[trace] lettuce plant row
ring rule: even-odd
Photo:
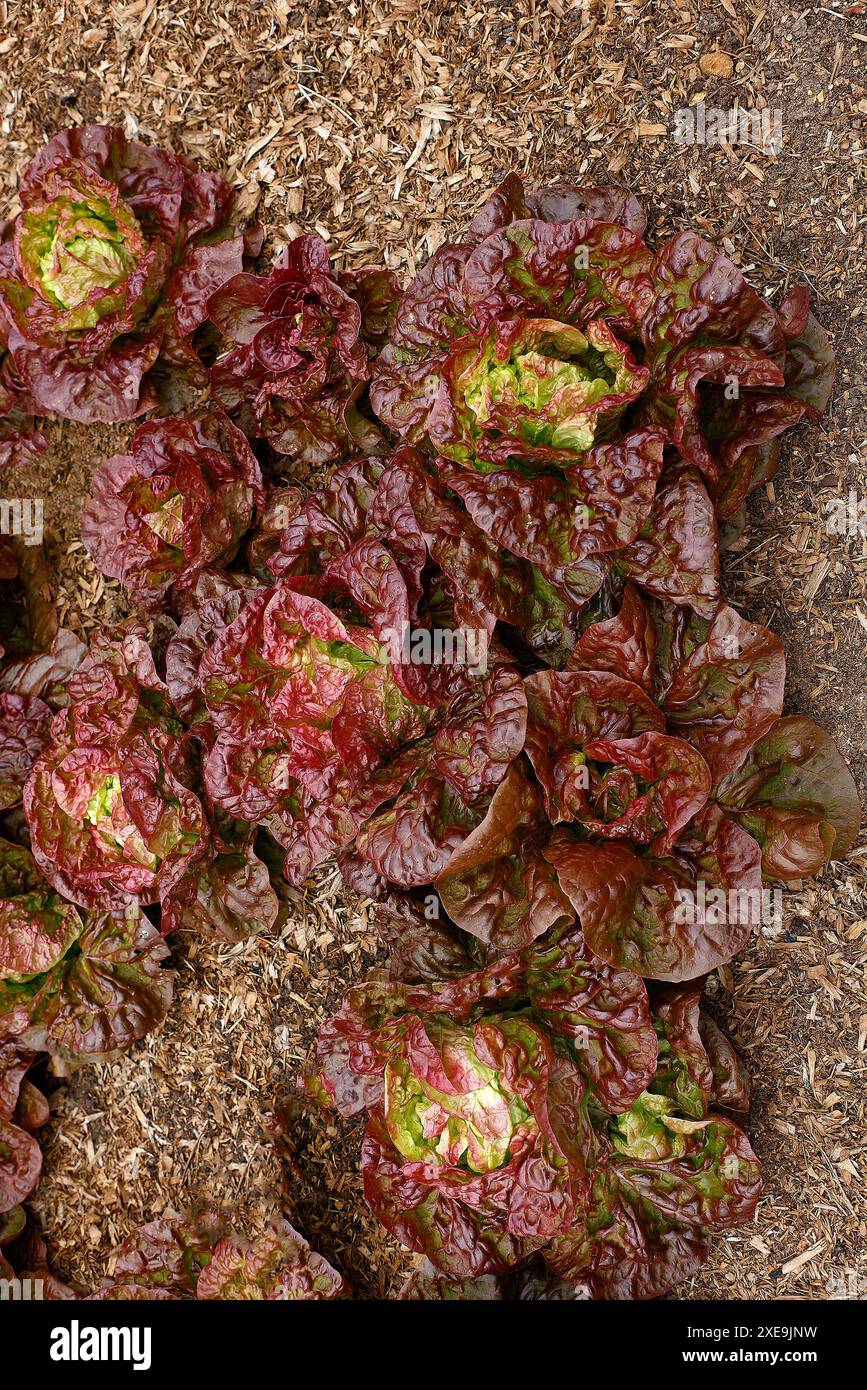
[[[299,236],[255,274],[262,234],[236,225],[228,185],[181,158],[97,126],[56,135],[23,174],[20,215],[0,235],[0,464],[41,446],[36,417],[123,421],[147,413],[125,452],[97,466],[80,531],[97,568],[125,588],[133,614],[83,647],[46,606],[39,562],[18,545],[0,550],[0,574],[11,596],[0,677],[0,1205],[11,1233],[40,1169],[36,1131],[48,1112],[26,1073],[46,1051],[70,1066],[129,1047],[163,1019],[172,1001],[165,936],[183,926],[238,940],[286,918],[285,894],[334,855],[349,888],[372,900],[387,956],[323,1027],[303,1080],[308,1096],[348,1117],[364,1112],[363,1189],[376,1218],[421,1261],[400,1298],[652,1298],[667,1292],[701,1265],[715,1237],[751,1219],[761,1192],[761,1167],[741,1127],[750,1092],[739,1058],[704,1005],[707,976],[746,948],[773,886],[795,884],[850,848],[860,824],[855,784],[831,737],[805,716],[784,713],[785,653],[777,637],[724,602],[719,551],[743,529],[747,494],[775,474],[784,431],[823,412],[833,386],[834,354],[799,288],[774,309],[707,240],[687,230],[652,248],[640,202],[622,189],[562,185],[530,193],[510,174],[455,241],[442,246],[407,286],[384,268],[339,271],[319,236]],[[102,1297],[335,1297],[341,1280],[286,1224],[250,1247],[196,1213],[139,1231]]]

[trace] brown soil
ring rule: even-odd
[[[108,120],[228,170],[274,239],[315,228],[349,265],[380,257],[406,275],[452,232],[507,170],[516,167],[533,183],[570,179],[623,182],[643,195],[652,211],[651,238],[686,224],[703,231],[739,261],[760,290],[775,294],[800,279],[811,285],[815,312],[834,337],[840,361],[837,391],[826,419],[795,434],[775,483],[753,499],[746,536],[726,560],[727,597],[784,638],[789,654],[788,704],[821,720],[835,735],[864,785],[867,538],[831,536],[823,525],[827,499],[867,490],[865,425],[864,169],[867,113],[867,16],[837,1],[721,0],[718,5],[517,0],[506,13],[496,0],[258,3],[234,9],[230,23],[215,3],[73,1],[49,14],[42,5],[23,3],[0,10],[0,128],[4,141],[0,217],[12,209],[17,172],[51,132],[69,122]],[[297,1106],[280,1158],[266,1120],[286,1094],[317,1025],[346,983],[369,967],[376,945],[364,911],[343,897],[331,870],[293,901],[291,922],[281,935],[230,949],[187,939],[173,944],[178,973],[176,1005],[161,1032],[116,1064],[80,1072],[56,1090],[37,1205],[59,1270],[88,1284],[104,1272],[109,1252],[134,1224],[207,1193],[235,1204],[239,1226],[255,1230],[280,1205],[367,1297],[392,1291],[406,1261],[365,1210],[356,1171],[359,1129]],[[714,1002],[750,1065],[756,1087],[750,1132],[767,1169],[767,1192],[754,1228],[732,1234],[680,1297],[825,1298],[864,1287],[863,1124],[866,1016],[863,979],[867,881],[863,846],[815,883],[786,894],[784,932],[763,935],[714,984]],[[3,478],[8,496],[43,496],[63,621],[86,630],[125,612],[118,590],[98,577],[78,542],[78,512],[94,462],[122,445],[126,431],[52,426],[50,451],[33,467]],[[745,145],[680,147],[671,138],[673,112],[703,95],[708,106],[780,108],[784,143],[777,158]]]

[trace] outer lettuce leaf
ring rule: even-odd
[[[709,766],[715,782],[728,773],[733,773],[746,757],[750,748],[769,730],[782,711],[785,680],[785,654],[781,642],[765,628],[747,622],[730,607],[719,608],[704,642],[697,646],[675,672],[662,705],[670,731],[688,740],[702,755]]]
[[[16,1241],[20,1235],[26,1224],[26,1215],[23,1206],[16,1206],[3,1213],[0,1222],[0,1278],[9,1279],[15,1277],[15,1270],[3,1253],[3,1248]]]
[[[812,418],[809,407],[787,395],[764,392],[744,392],[732,400],[722,389],[707,389],[699,397],[701,444],[683,451],[692,459],[705,462],[711,495],[720,521],[734,520],[749,493],[776,473],[779,457],[779,436],[805,418]]]
[[[323,577],[324,583],[342,591],[369,624],[376,639],[387,647],[393,680],[413,703],[435,706],[443,703],[456,685],[448,668],[451,663],[438,661],[431,642],[430,652],[423,652],[421,661],[416,659],[411,639],[407,655],[407,638],[411,638],[410,615],[410,596],[406,580],[396,560],[378,539],[366,538],[355,543],[343,554],[330,563]]]
[[[520,949],[555,926],[574,917],[572,906],[559,888],[554,872],[542,853],[550,837],[550,827],[542,812],[541,795],[519,762],[514,763],[495,792],[482,820],[452,853],[435,881],[444,909],[457,925],[477,938],[498,955]]]
[[[563,183],[544,188],[527,196],[527,206],[532,215],[548,222],[560,223],[580,219],[589,219],[607,224],[619,225],[639,236],[645,231],[647,219],[643,208],[637,197],[627,190],[609,185],[595,186],[576,186]]]
[[[4,317],[0,311],[0,468],[18,463],[26,463],[43,451],[47,444],[45,437],[36,427],[33,417],[35,408],[17,374],[12,357],[6,350],[8,334],[4,326]],[[0,221],[0,278],[5,278],[14,270],[13,223]]]
[[[819,415],[823,414],[831,395],[835,376],[836,360],[834,350],[827,334],[811,313],[807,312],[797,323],[784,325],[788,337],[785,367],[786,394],[804,403]],[[807,299],[806,290],[800,290],[802,309],[806,306]],[[785,304],[780,312],[784,314]],[[792,291],[795,296],[800,291]]]
[[[713,1103],[721,1108],[745,1113],[750,1109],[751,1089],[749,1077],[738,1054],[730,1041],[709,1015],[700,1014],[699,1030],[713,1073],[713,1086],[712,1097]]]
[[[650,272],[652,286],[640,329],[653,379],[643,406],[646,419],[670,426],[673,441],[683,458],[701,469],[708,478],[721,520],[735,515],[749,491],[766,477],[768,453],[779,435],[805,417],[814,418],[824,410],[833,383],[834,355],[826,336],[808,313],[807,291],[798,288],[789,295],[778,312],[749,287],[739,269],[702,237],[682,231],[657,251]]]
[[[392,889],[350,850],[338,855],[338,863],[346,886],[363,896],[375,899],[373,913],[375,928],[388,948],[388,971],[393,979],[410,983],[429,983],[458,978],[477,969],[479,963],[473,952],[472,941],[448,920],[436,893],[430,890],[410,891]]]
[[[278,916],[279,902],[266,866],[256,855],[248,843],[237,847],[215,848],[194,872],[186,877],[168,903],[168,926],[199,927],[225,941],[236,942],[268,930],[273,926]]]
[[[575,927],[543,939],[525,954],[528,996],[535,1016],[560,1037],[568,1039],[576,1061],[599,1103],[613,1113],[628,1109],[653,1076],[658,1050],[650,1015],[646,989],[637,975],[607,966],[588,950],[579,928]]]
[[[627,190],[609,185],[597,186],[577,186],[563,182],[526,194],[519,174],[511,172],[487,198],[468,225],[466,240],[468,245],[477,245],[495,232],[531,216],[552,224],[584,219],[619,225],[639,235],[645,230],[647,219],[640,201]]]
[[[30,981],[26,1005],[30,1020],[21,1038],[27,1045],[68,1058],[98,1059],[122,1051],[155,1029],[166,1016],[173,996],[173,974],[162,967],[169,953],[160,933],[135,909],[127,914],[93,913],[71,949],[51,970]]]
[[[466,803],[457,791],[422,755],[420,771],[411,776],[394,802],[371,817],[359,832],[355,842],[356,851],[383,879],[400,887],[411,888],[432,882],[447,865],[452,854],[482,819],[483,810]]]
[[[503,1228],[501,1206],[505,1204],[507,1192],[500,1204],[488,1206],[478,1195],[479,1181],[457,1175],[451,1188],[442,1189],[407,1175],[398,1155],[391,1144],[381,1115],[375,1111],[367,1126],[361,1154],[365,1198],[372,1211],[392,1235],[410,1250],[427,1255],[437,1268],[452,1278],[466,1278],[505,1270],[542,1246],[544,1237],[515,1237]],[[511,1171],[504,1176],[504,1186],[513,1186],[516,1175]]]
[[[612,740],[631,740],[647,732],[663,733],[665,718],[647,695],[631,682],[603,671],[542,671],[525,679],[528,707],[526,750],[543,791],[546,812],[553,823],[569,819],[582,819],[590,813],[588,792],[593,794],[596,775],[590,765],[591,749],[599,743],[605,762],[605,745]]]
[[[434,736],[414,748],[416,770],[393,803],[379,811],[367,822],[356,839],[356,853],[386,881],[408,889],[433,881],[447,866],[453,853],[484,818],[489,797],[501,783],[523,746],[526,728],[526,702],[520,677],[506,666],[497,666],[486,676],[468,681],[445,708]]]
[[[14,658],[8,657],[0,660],[0,690],[21,697],[42,697],[54,707],[65,699],[65,685],[86,654],[87,648],[69,629],[59,628],[50,639],[48,650]]]
[[[623,592],[622,603],[616,616],[592,623],[582,632],[568,661],[569,669],[608,672],[634,684],[653,697],[657,640],[656,633],[646,606],[632,583],[627,582]]]
[[[696,1119],[704,1118],[712,1106],[747,1113],[750,1103],[750,1083],[740,1058],[732,1044],[713,1019],[700,1008],[705,980],[699,980],[686,986],[670,987],[657,996],[654,1006],[654,1017],[659,1040],[659,1058],[656,1075],[649,1089],[656,1094],[669,1097],[683,1114]]]
[[[40,698],[30,695],[0,693],[0,811],[20,803],[23,786],[38,756],[48,739],[51,710]]]
[[[664,437],[655,430],[636,430],[619,440],[601,444],[585,452],[579,461],[569,465],[562,476],[525,477],[508,469],[480,474],[452,468],[446,475],[449,487],[461,496],[474,522],[500,546],[549,572],[578,564],[589,555],[619,550],[634,541],[649,517],[662,464]]]
[[[411,745],[391,761],[362,776],[358,782],[344,781],[330,790],[327,800],[319,801],[299,783],[293,785],[279,810],[265,820],[265,827],[285,850],[284,875],[290,883],[299,884],[332,854],[352,844],[360,829],[381,805],[398,795],[416,770],[416,749]]]
[[[57,964],[67,953],[82,931],[82,922],[75,908],[58,897],[42,882],[31,857],[26,850],[0,842],[3,876],[3,895],[0,899],[0,981],[5,985],[27,985]],[[17,991],[7,991],[6,1004],[12,1004],[25,996]],[[23,872],[17,884],[19,864]]]
[[[659,485],[651,514],[636,538],[616,559],[624,576],[650,595],[679,606],[688,606],[702,616],[712,616],[719,601],[719,551],[717,527],[712,504],[698,473],[694,469],[678,467],[664,477]]]
[[[328,481],[317,488],[315,493],[303,496],[294,489],[278,489],[272,497],[269,506],[282,508],[282,525],[273,524],[274,549],[264,537],[256,537],[251,547],[251,564],[254,569],[258,563],[268,582],[294,574],[319,575],[327,569],[330,563],[346,553],[354,542],[362,540],[367,532],[368,512],[384,470],[384,459],[365,455],[356,455],[335,468]],[[267,528],[264,517],[259,530]],[[272,551],[266,555],[265,545]]]
[[[166,682],[174,708],[188,725],[193,725],[208,717],[199,684],[199,669],[202,657],[219,634],[234,621],[247,601],[257,592],[258,586],[250,576],[227,574],[208,568],[199,574],[194,584],[180,596],[182,609],[180,624],[168,643],[165,656]]]
[[[0,898],[10,899],[21,894],[32,893],[46,886],[30,851],[22,845],[2,839],[0,843]]]
[[[717,1116],[695,1121],[678,1119],[665,1097],[642,1097],[631,1114],[619,1117],[612,1127],[616,1152],[607,1168],[596,1176],[584,1221],[553,1241],[544,1256],[553,1272],[582,1288],[592,1298],[635,1300],[658,1297],[695,1271],[709,1254],[708,1236],[751,1219],[761,1190],[761,1168],[746,1138],[736,1126]]]
[[[656,252],[650,272],[653,282],[653,296],[641,323],[642,338],[654,363],[665,363],[673,352],[688,345],[739,344],[767,354],[771,359],[782,358],[785,352],[785,336],[778,315],[746,282],[738,268],[705,239],[689,230],[676,234]]]
[[[861,817],[857,791],[852,775],[830,736],[805,716],[779,718],[753,747],[740,767],[724,778],[718,790],[719,801],[729,815],[753,835],[762,847],[762,870],[769,877],[788,882],[819,872],[828,859],[843,856],[857,837]]]
[[[577,1288],[585,1298],[632,1301],[659,1298],[695,1273],[710,1255],[710,1240],[700,1232],[669,1225],[648,1206],[633,1201],[628,1189],[622,1190],[613,1171],[604,1169],[592,1186],[591,1212],[585,1223],[552,1243],[544,1257],[552,1272]]]
[[[655,669],[653,673],[652,688],[657,701],[663,702],[679,668],[707,638],[711,624],[711,618],[699,615],[693,610],[665,601],[661,601],[645,595],[644,606],[655,636]]]
[[[264,508],[259,516],[257,525],[247,547],[247,562],[251,575],[263,583],[270,584],[274,577],[280,577],[279,572],[272,572],[269,566],[279,550],[282,536],[298,516],[307,499],[301,489],[293,486],[279,486],[269,490]]]
[[[657,1071],[649,1090],[674,1101],[679,1111],[692,1119],[702,1119],[707,1113],[714,1093],[714,1074],[699,1030],[701,1001],[706,980],[701,978],[687,985],[669,987],[654,1000],[653,1013],[659,1041]]]
[[[28,1130],[40,1127],[47,1119],[44,1098],[24,1079],[36,1055],[12,1042],[0,1042],[0,1247],[15,1238],[23,1225],[23,1214],[18,1211],[20,1205],[30,1194],[38,1182],[42,1165],[42,1155],[37,1141]],[[27,1104],[27,1087],[43,1102],[35,1108]],[[0,1274],[3,1273],[4,1259],[0,1253]]]
[[[505,666],[497,666],[485,678],[470,683],[454,697],[433,737],[433,763],[439,773],[468,803],[494,792],[523,746],[527,728],[527,702],[523,683],[517,672]]]
[[[599,315],[611,319],[622,327],[634,328],[643,310],[649,288],[648,274],[653,258],[638,234],[604,220],[581,218],[553,223],[536,218],[517,220],[491,233],[475,248],[464,269],[463,288],[475,321],[483,325],[517,316],[531,317],[540,315],[582,325]]]
[[[10,355],[5,352],[3,330],[0,321],[0,468],[28,463],[47,448],[47,439],[37,427],[33,415],[33,404],[20,384]]]
[[[576,839],[565,827],[556,831],[544,853],[556,870],[560,886],[573,904],[592,952],[610,964],[651,978],[677,982],[700,976],[742,951],[754,922],[754,903],[761,890],[760,850],[755,840],[711,803],[701,812],[667,856],[650,851],[642,856],[625,844],[613,842],[598,846]],[[725,894],[721,905],[715,894]]]
[[[422,456],[416,450],[400,449],[394,455],[370,507],[368,522],[395,556],[407,580],[408,596],[420,592],[421,578],[428,559],[441,571],[442,579],[429,578],[430,606],[440,628],[456,628],[484,636],[492,631],[497,620],[521,630],[522,640],[544,660],[553,659],[555,651],[571,649],[578,611],[601,586],[606,572],[595,557],[548,572],[504,550],[444,493],[443,484],[426,469]],[[447,616],[439,617],[436,609],[445,606]]]
[[[32,1135],[0,1114],[0,1212],[5,1212],[16,1207],[29,1196],[39,1180],[42,1163],[42,1155],[38,1143]]]

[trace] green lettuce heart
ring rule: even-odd
[[[63,318],[65,330],[84,330],[94,327],[101,318],[123,306],[125,286],[144,246],[135,214],[119,201],[116,205],[94,193],[87,198],[83,197],[60,196],[38,208],[30,208],[23,214],[20,250],[31,283],[48,303],[65,312]]]
[[[521,1100],[502,1086],[498,1073],[480,1061],[474,1049],[472,1031],[442,1021],[427,1027],[441,1058],[448,1061],[449,1076],[460,1075],[460,1090],[453,1092],[437,1089],[412,1071],[405,1056],[393,1057],[385,1068],[385,1110],[387,1127],[394,1145],[407,1160],[464,1168],[473,1173],[492,1172],[508,1161],[512,1140],[519,1125],[526,1125],[532,1116]]]
[[[40,276],[43,287],[63,308],[74,309],[96,291],[111,288],[127,277],[133,263],[119,237],[117,226],[112,220],[103,221],[97,216],[87,216],[87,209],[81,209],[77,224],[80,231],[64,243],[56,223],[51,231],[51,240],[39,260]]]

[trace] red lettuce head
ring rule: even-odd
[[[87,124],[55,135],[24,171],[18,188],[22,209],[14,223],[13,256],[0,263],[0,314],[15,370],[36,411],[88,422],[126,420],[156,406],[180,406],[207,381],[190,340],[205,318],[208,295],[243,266],[244,240],[231,223],[232,189],[221,177],[199,171],[188,158],[127,139],[119,128]]]
[[[425,1255],[441,1280],[464,1281],[511,1271],[538,1251],[551,1271],[584,1297],[647,1298],[659,1296],[699,1267],[709,1252],[711,1235],[749,1221],[761,1190],[761,1168],[740,1128],[708,1108],[712,1100],[729,1104],[735,1088],[717,1075],[724,1052],[716,1043],[706,1052],[698,1026],[699,986],[681,1006],[676,997],[660,1003],[660,1018],[653,1020],[642,982],[598,963],[574,927],[553,934],[553,940],[456,978],[411,986],[375,972],[345,996],[340,1011],[320,1029],[316,1062],[306,1079],[310,1094],[348,1118],[366,1109],[369,1119],[361,1156],[367,1202],[380,1221],[413,1252]],[[451,1285],[448,1297],[489,1296]],[[678,1087],[688,1068],[697,1080]]]
[[[74,902],[97,909],[133,899],[143,904],[163,901],[205,849],[209,831],[202,804],[192,787],[193,775],[181,727],[171,711],[165,687],[156,672],[149,649],[139,638],[130,636],[118,642],[96,644],[68,684],[68,705],[54,717],[50,742],[34,766],[23,795],[34,857],[51,885]]]
[[[378,427],[359,410],[360,399],[370,379],[373,358],[384,338],[399,291],[390,272],[374,270],[336,274],[332,268],[327,247],[318,235],[296,237],[279,255],[270,276],[236,275],[210,298],[207,312],[230,346],[211,371],[212,395],[250,436],[264,436],[278,451],[311,463],[332,463],[360,449],[372,452],[382,440]]]
[[[2,324],[0,320],[0,467],[28,461],[43,450],[46,446],[47,440],[36,427],[34,419],[35,406],[20,383],[11,355],[5,351]]]
[[[761,1166],[741,1128],[711,1111],[699,1119],[685,1118],[669,1098],[645,1093],[630,1112],[608,1123],[609,1161],[595,1172],[584,1216],[571,1230],[554,1239],[543,1255],[550,1271],[594,1299],[639,1300],[659,1297],[693,1274],[709,1256],[713,1236],[748,1223],[753,1217],[761,1191]]]
[[[494,447],[497,463],[526,457],[541,464],[570,460],[616,422],[626,406],[641,395],[648,377],[623,340],[633,341],[648,290],[652,254],[640,238],[645,220],[635,199],[606,188],[547,190],[527,198],[519,179],[512,174],[474,219],[463,242],[442,246],[404,292],[387,345],[377,361],[370,398],[379,417],[404,438],[437,446],[443,434],[453,450],[457,422],[479,438],[478,456],[484,462]],[[501,420],[507,437],[497,440]]]
[[[584,1196],[585,1154],[582,1145],[584,1085],[576,1065],[556,1053],[544,1029],[528,1016],[493,1011],[473,1022],[455,1002],[460,1022],[436,1010],[452,1001],[423,988],[412,989],[373,980],[348,994],[340,1014],[321,1030],[319,1049],[320,1073],[308,1085],[346,1116],[368,1108],[370,1116],[362,1153],[365,1196],[374,1213],[398,1239],[454,1276],[498,1272],[525,1258],[571,1224]]]
[[[133,901],[113,911],[91,913],[85,919],[47,884],[31,854],[20,846],[0,840],[0,1038],[14,1038],[18,1047],[48,1051],[64,1059],[105,1057],[127,1047],[153,1029],[165,1017],[172,998],[173,976],[162,968],[169,952],[162,938]]]
[[[202,656],[197,671],[210,726],[205,782],[210,796],[226,814],[265,823],[287,851],[286,872],[294,881],[355,835],[361,823],[381,801],[396,794],[416,765],[411,752],[391,765],[392,758],[424,732],[429,714],[406,694],[388,660],[387,648],[369,627],[345,621],[326,603],[285,583],[255,592]]]
[[[170,601],[173,589],[192,586],[205,566],[224,565],[233,559],[241,538],[252,523],[255,510],[264,507],[265,495],[259,466],[242,433],[221,412],[200,411],[192,415],[145,423],[134,434],[130,454],[107,459],[94,473],[90,500],[82,515],[82,538],[101,572],[121,581],[133,600],[144,609],[157,610]]]
[[[145,643],[135,635],[96,642],[67,686],[67,705],[54,717],[47,745],[33,768],[23,794],[34,856],[50,884],[72,901],[93,910],[114,913],[131,904],[160,904],[163,934],[183,925],[204,928],[232,942],[275,923],[279,905],[266,868],[253,851],[254,826],[216,814],[198,784],[198,759]]]
[[[637,424],[661,426],[681,458],[704,474],[720,519],[738,512],[748,492],[776,470],[780,435],[804,417],[817,418],[827,403],[833,381],[834,355],[826,336],[809,312],[806,290],[795,289],[777,311],[749,287],[737,267],[700,236],[681,232],[653,254],[642,238],[646,220],[636,200],[619,189],[560,186],[529,195],[511,174],[476,215],[461,242],[441,246],[402,296],[386,346],[376,361],[370,399],[378,416],[402,438],[427,447],[466,467],[518,472],[562,470],[598,441]],[[510,513],[493,495],[489,506],[507,526]]]
[[[112,1278],[103,1280],[100,1288],[89,1297],[94,1300],[216,1299],[253,1301],[328,1300],[344,1297],[349,1292],[342,1278],[283,1217],[252,1241],[238,1235],[228,1226],[225,1213],[212,1204],[202,1203],[181,1216],[175,1215],[137,1227],[113,1255]]]

